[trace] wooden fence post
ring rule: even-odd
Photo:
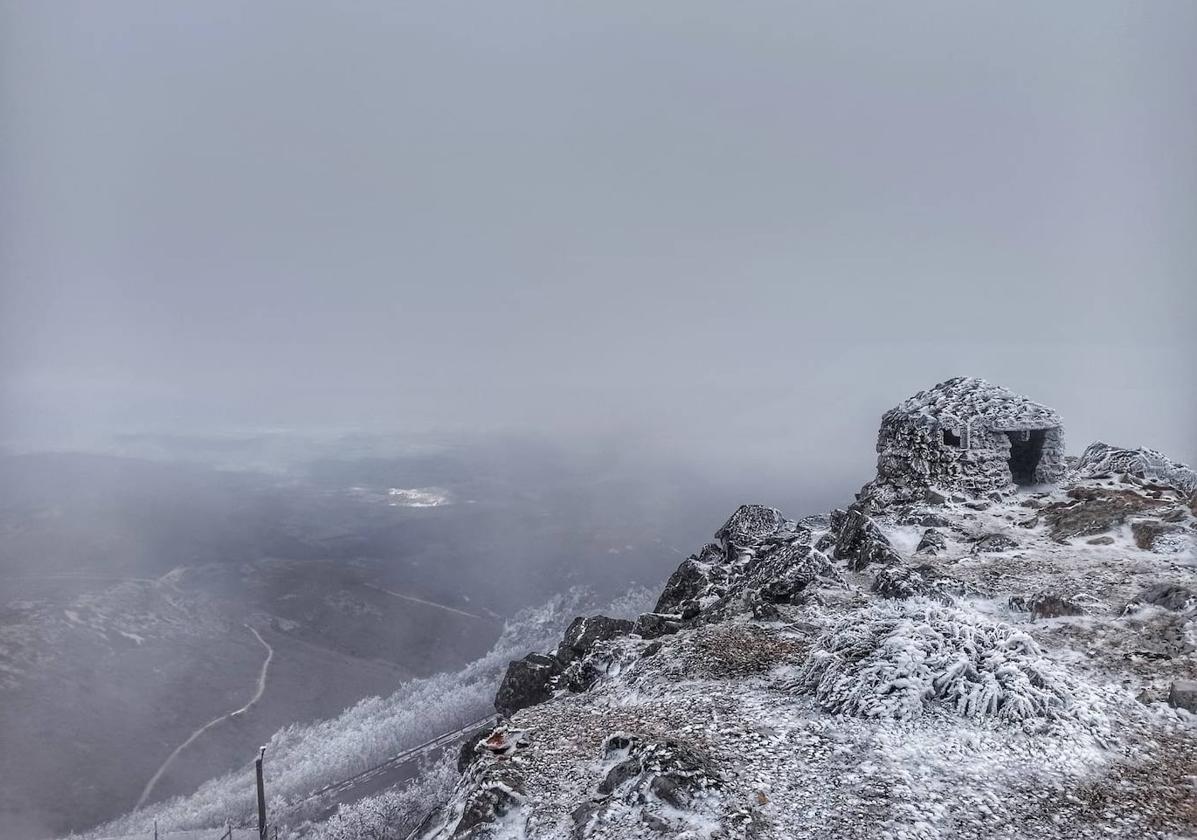
[[[268,840],[267,831],[266,810],[263,775],[263,763],[266,747],[262,746],[255,762],[258,814],[258,828],[259,840]]]

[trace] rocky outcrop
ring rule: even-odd
[[[737,604],[770,603],[794,603],[813,584],[839,582],[839,576],[826,556],[810,544],[812,533],[809,528],[784,518],[777,510],[757,505],[744,505],[715,534],[717,540],[682,562],[667,583],[653,613],[640,617],[636,629],[654,637],[670,631],[669,621],[680,623],[706,616],[722,615]]]
[[[916,548],[916,553],[935,555],[946,550],[947,546],[945,537],[940,531],[934,528],[928,528],[923,534]]]
[[[574,828],[571,837],[580,840],[597,835],[606,836],[616,825],[639,824],[658,836],[678,836],[692,827],[686,823],[711,824],[723,782],[711,759],[694,746],[672,739],[653,738],[631,733],[616,733],[607,738],[603,745],[604,760],[609,768],[597,786],[593,800],[577,807],[572,813]]]
[[[891,566],[883,569],[875,575],[871,590],[882,598],[899,600],[917,597],[927,597],[948,605],[957,597],[967,593],[968,588],[959,580],[931,565],[924,564],[917,566]]]
[[[1197,605],[1197,593],[1187,587],[1172,583],[1160,583],[1145,588],[1126,604],[1125,612],[1132,612],[1146,605],[1157,606],[1172,611],[1182,611],[1187,610]]]
[[[577,617],[570,625],[556,652],[556,658],[565,665],[582,658],[592,650],[596,642],[609,640],[632,632],[636,628],[632,621],[597,615],[589,617]]]
[[[1077,471],[1082,478],[1093,478],[1108,475],[1129,474],[1174,489],[1185,497],[1197,494],[1197,472],[1184,464],[1174,461],[1158,451],[1144,448],[1130,449],[1115,447],[1099,441],[1086,448],[1077,465]]]
[[[997,533],[990,533],[982,536],[975,541],[972,548],[973,553],[991,553],[1011,551],[1018,548],[1018,542],[1008,535]]]
[[[1179,680],[1171,684],[1168,696],[1169,705],[1197,714],[1197,681],[1189,680]]]
[[[497,713],[507,718],[521,709],[544,702],[552,697],[557,680],[565,670],[563,664],[554,656],[532,652],[520,660],[511,661],[495,697],[494,706]]]
[[[845,562],[850,570],[859,571],[870,565],[885,565],[901,562],[901,558],[894,550],[889,540],[873,520],[858,508],[849,508],[846,512],[835,511],[832,516],[832,528],[837,535],[834,545],[834,559]]]
[[[1052,538],[1058,541],[1101,534],[1126,524],[1133,516],[1161,511],[1171,504],[1163,499],[1153,499],[1132,489],[1123,489],[1092,486],[1072,487],[1068,492],[1069,501],[1052,503],[1042,508],[1040,517],[1049,527]]]
[[[1013,596],[1008,600],[1011,610],[1029,612],[1033,618],[1054,618],[1085,615],[1089,612],[1079,599],[1052,592],[1042,592],[1029,596]]]
[[[1140,548],[1160,553],[1172,554],[1184,551],[1192,545],[1194,538],[1194,533],[1190,528],[1166,522],[1152,521],[1137,521],[1132,523],[1132,534],[1136,545]]]

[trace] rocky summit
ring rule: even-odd
[[[512,662],[495,702],[501,726],[474,736],[461,753],[462,776],[451,801],[429,814],[415,836],[428,840],[639,838],[1181,838],[1197,834],[1197,475],[1156,452],[1094,445],[1079,460],[1042,449],[1051,466],[994,467],[1023,437],[1020,427],[1048,429],[1048,444],[1059,438],[1057,417],[999,391],[954,381],[886,418],[878,474],[850,507],[795,520],[768,506],[744,505],[670,577],[653,612],[631,622],[592,616],[576,619],[557,649]],[[929,470],[898,469],[893,441],[902,438],[951,449]],[[954,430],[945,438],[935,421],[935,401]],[[1018,469],[1035,480],[1020,486]]]

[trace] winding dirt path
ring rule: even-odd
[[[242,707],[215,718],[197,729],[182,743],[173,750],[147,783],[133,809],[140,809],[147,801],[162,776],[179,755],[206,732],[223,721],[247,712],[261,698],[265,691],[268,669],[274,655],[274,649],[255,628],[247,624],[245,626],[267,650],[267,655],[262,665],[257,682],[256,690],[251,699]]]

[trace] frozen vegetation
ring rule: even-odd
[[[584,590],[573,590],[553,598],[539,607],[522,611],[505,626],[502,636],[488,654],[456,672],[411,681],[388,697],[367,697],[337,717],[311,724],[296,724],[281,729],[267,742],[266,782],[270,797],[270,812],[286,824],[301,825],[323,802],[293,804],[321,787],[341,781],[374,766],[402,750],[422,743],[439,734],[459,728],[488,715],[498,682],[507,661],[529,650],[549,645],[559,637],[572,615],[581,610],[599,608],[613,614],[637,612],[651,598],[647,590],[635,589],[609,605],[595,604]],[[195,794],[158,803],[101,826],[79,837],[110,837],[141,832],[156,820],[163,831],[222,826],[227,819],[235,824],[250,824],[252,812],[252,771],[243,769],[205,783]],[[382,819],[370,814],[395,814],[407,803],[418,801],[426,805],[438,775],[423,776],[411,793],[392,791],[364,802],[324,829],[329,837],[345,837],[349,828],[335,828]]]

